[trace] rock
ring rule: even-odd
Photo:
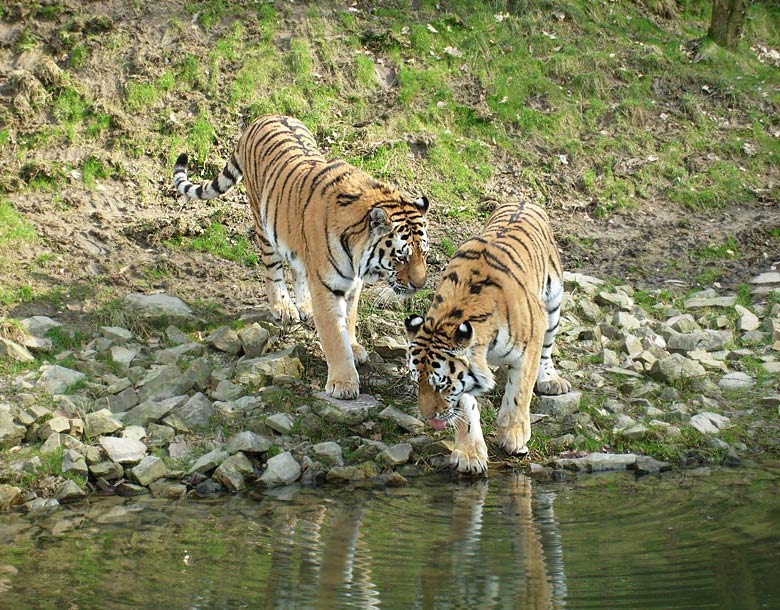
[[[234,384],[228,380],[221,380],[211,394],[212,398],[217,401],[232,401],[237,399],[246,394],[246,391],[244,386]]]
[[[368,462],[355,466],[337,466],[330,469],[326,474],[326,480],[330,481],[347,482],[353,482],[360,481],[375,477],[379,475],[378,466],[373,462]]]
[[[245,357],[252,359],[261,356],[264,352],[270,338],[270,334],[268,330],[263,327],[259,324],[255,322],[239,330],[238,334]]]
[[[627,440],[640,440],[648,438],[650,435],[650,430],[642,424],[637,424],[627,427],[620,431],[620,436]]]
[[[38,436],[40,439],[45,440],[54,433],[60,433],[69,432],[71,425],[70,421],[67,417],[59,416],[54,416],[43,424],[41,426],[38,430]]]
[[[420,420],[412,416],[407,414],[392,406],[388,406],[378,414],[379,418],[390,420],[403,429],[416,434],[425,431],[425,424]]]
[[[595,298],[596,303],[603,305],[613,305],[625,311],[630,311],[634,306],[634,302],[632,298],[622,293],[611,293],[603,291],[597,294]]]
[[[188,471],[188,474],[196,473],[200,473],[204,474],[213,470],[219,466],[229,455],[227,452],[221,449],[215,449],[199,457]]]
[[[124,468],[118,463],[111,461],[103,461],[89,466],[89,471],[95,479],[100,479],[101,478],[107,481],[114,481],[124,476]]]
[[[175,409],[173,413],[185,425],[190,428],[202,428],[208,426],[215,412],[214,407],[210,401],[203,393],[199,392],[190,397],[185,404]]]
[[[691,314],[682,314],[669,318],[666,322],[666,326],[679,333],[685,334],[701,330],[701,326],[697,323]]]
[[[402,359],[406,357],[407,353],[407,341],[401,338],[387,335],[375,339],[374,344],[374,351],[384,358],[391,359]]]
[[[140,401],[155,400],[157,401],[185,394],[191,389],[194,384],[193,379],[188,375],[184,375],[176,365],[162,365],[155,368],[145,376],[139,385],[138,392]]]
[[[124,425],[133,425],[144,426],[151,422],[158,422],[174,409],[178,401],[164,401],[146,400],[126,413],[123,419]]]
[[[729,418],[712,412],[704,412],[693,416],[690,420],[690,425],[694,427],[699,432],[706,435],[712,435],[717,434],[723,429],[729,427],[730,423]]]
[[[23,507],[27,513],[31,513],[52,510],[60,506],[60,504],[55,498],[36,498],[23,504]]]
[[[634,335],[628,334],[625,337],[621,345],[622,350],[632,359],[636,358],[645,351],[641,340]]]
[[[265,423],[271,429],[281,434],[291,434],[293,427],[293,420],[287,413],[276,413],[266,418]]]
[[[412,451],[412,445],[408,443],[400,443],[388,447],[384,452],[380,453],[377,457],[377,461],[388,466],[396,466],[408,462]]]
[[[139,462],[145,456],[147,449],[146,445],[140,441],[133,440],[108,436],[104,436],[99,439],[99,443],[111,460],[121,464],[134,464]]]
[[[746,308],[738,304],[734,306],[739,316],[736,323],[736,329],[740,331],[753,331],[759,329],[760,325],[760,320],[755,314]]]
[[[113,396],[105,396],[97,399],[93,406],[93,411],[101,410],[105,408],[109,410],[113,413],[123,413],[129,410],[139,404],[139,399],[137,394],[133,388],[129,388]]]
[[[179,440],[175,440],[169,444],[168,448],[168,452],[169,456],[173,459],[181,459],[189,456],[191,452],[191,448],[185,439],[181,439]]]
[[[244,490],[246,486],[245,476],[254,474],[254,468],[251,462],[244,454],[239,452],[226,458],[214,472],[213,478],[218,481],[229,491],[234,493]]]
[[[25,436],[26,428],[15,423],[9,411],[0,410],[0,449],[4,449],[13,447],[19,444]]]
[[[605,283],[603,280],[583,274],[564,271],[563,276],[564,284],[576,286],[587,294],[592,295],[598,291],[598,287]]]
[[[122,430],[121,437],[140,441],[147,437],[147,431],[144,427],[137,425],[129,425]]]
[[[312,407],[319,416],[331,423],[343,423],[349,425],[358,425],[370,417],[381,408],[382,404],[372,396],[360,393],[355,400],[343,400],[331,397],[324,392],[317,392],[313,396],[323,402],[313,404]]]
[[[288,450],[269,459],[266,464],[266,468],[260,479],[266,486],[271,487],[290,484],[296,481],[301,475],[301,468],[298,462],[294,459]]]
[[[169,345],[181,345],[189,342],[188,336],[181,330],[177,327],[173,325],[169,325],[165,331],[165,336]]]
[[[146,487],[134,484],[122,480],[115,488],[117,495],[124,497],[131,497],[148,494],[150,492]]]
[[[0,510],[4,510],[21,502],[22,500],[22,490],[17,487],[5,484],[0,484]]]
[[[665,358],[658,360],[653,364],[650,372],[653,377],[663,382],[672,383],[684,379],[691,379],[702,378],[706,376],[706,371],[700,364],[680,354],[675,353]]]
[[[126,306],[145,319],[168,320],[175,324],[191,325],[197,321],[191,309],[180,298],[164,294],[145,295],[135,293],[127,295],[124,301]]]
[[[650,474],[671,469],[671,465],[667,462],[659,461],[650,456],[638,455],[636,459],[635,469],[640,474]]]
[[[153,496],[173,500],[179,499],[185,496],[187,491],[186,486],[176,481],[162,479],[158,479],[150,484],[150,490]]]
[[[131,471],[138,484],[145,486],[149,486],[152,482],[165,476],[167,472],[167,468],[164,463],[159,457],[153,456],[145,456]]]
[[[619,365],[620,361],[616,352],[613,350],[607,348],[603,348],[599,355],[599,359],[604,366],[609,367],[615,367]]]
[[[34,336],[39,337],[45,337],[52,328],[60,327],[62,324],[49,317],[43,316],[34,316],[21,320],[20,324],[25,331]]]
[[[69,387],[86,379],[86,374],[57,365],[45,365],[42,369],[43,372],[37,382],[36,387],[45,391],[52,395],[63,394]]]
[[[226,447],[226,451],[231,455],[239,452],[248,453],[253,453],[257,454],[266,452],[271,448],[272,444],[270,440],[263,436],[250,431],[245,431],[232,436]]]
[[[88,478],[89,472],[86,462],[83,456],[75,450],[68,449],[63,452],[61,469],[62,473],[72,472],[77,475],[86,480]]]
[[[55,499],[62,503],[72,502],[80,500],[86,497],[86,493],[78,484],[71,480],[66,480],[58,487],[54,495]]]
[[[119,345],[123,345],[133,340],[134,336],[130,330],[121,327],[109,326],[104,326],[100,328],[102,336],[109,340],[114,344]]]
[[[589,472],[598,472],[614,470],[625,470],[635,467],[637,456],[633,454],[609,454],[593,453],[581,458],[563,458],[556,460],[556,463],[563,468]]]
[[[563,418],[564,416],[576,413],[579,409],[582,393],[577,391],[573,391],[565,394],[553,396],[538,396],[532,411],[536,413],[549,415],[556,418]]]
[[[195,485],[195,492],[198,497],[205,498],[218,495],[222,492],[222,488],[221,484],[213,479],[209,478]]]
[[[722,377],[718,383],[718,387],[725,391],[741,391],[749,389],[755,385],[755,381],[748,375],[742,372],[731,372]]]
[[[172,441],[175,435],[175,430],[170,426],[151,423],[146,428],[147,432],[147,436],[145,437],[147,446],[160,447],[167,445]]]
[[[299,379],[302,371],[302,366],[300,360],[292,354],[292,349],[265,355],[257,358],[240,360],[236,366],[234,382],[243,385],[252,385],[256,387],[266,386],[275,376],[287,376]]]
[[[750,283],[759,285],[772,284],[780,284],[780,272],[766,272],[758,275],[750,280]]]
[[[337,443],[332,441],[326,441],[313,445],[312,448],[313,452],[320,458],[325,458],[327,462],[340,466],[343,466],[343,454],[341,446]]]
[[[708,308],[732,308],[736,303],[737,298],[735,294],[730,296],[720,296],[692,298],[685,301],[683,306],[687,309]]]
[[[104,435],[109,435],[123,427],[121,423],[115,418],[110,410],[106,409],[103,409],[86,414],[85,419],[85,433],[89,438],[93,438]]]
[[[207,339],[207,343],[215,349],[219,351],[234,355],[240,354],[242,347],[242,343],[237,333],[231,328],[227,326],[223,326],[214,330]]]
[[[613,325],[625,331],[629,332],[638,329],[641,325],[639,320],[635,316],[623,311],[619,311],[614,314],[612,322]]]
[[[780,373],[780,361],[773,361],[769,362],[765,362],[761,365],[763,370],[771,374],[776,374]]]
[[[155,362],[162,364],[172,365],[177,364],[181,361],[191,360],[205,353],[205,347],[199,343],[188,343],[180,345],[155,352]]]
[[[35,361],[35,357],[25,347],[5,338],[0,337],[0,360],[7,360],[22,363],[29,363]]]

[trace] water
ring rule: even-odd
[[[0,608],[116,609],[123,608],[188,609],[234,608],[563,609],[780,609],[780,503],[780,462],[765,462],[761,468],[670,474],[636,480],[629,474],[590,475],[568,483],[534,483],[518,472],[492,472],[488,481],[462,482],[447,476],[414,480],[408,487],[352,491],[296,489],[248,497],[174,503],[144,497],[100,499],[37,516],[0,514]]]

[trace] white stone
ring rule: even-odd
[[[265,485],[271,487],[290,484],[296,481],[299,477],[301,473],[301,467],[296,460],[292,457],[291,453],[287,451],[270,458],[266,464],[266,469],[260,479]]]
[[[131,464],[138,463],[146,454],[147,448],[145,444],[137,440],[106,436],[102,436],[99,441],[100,445],[106,452],[109,458],[113,461],[122,464]]]

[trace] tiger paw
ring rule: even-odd
[[[272,315],[283,324],[288,324],[300,321],[300,317],[297,309],[293,303],[288,301],[284,301],[271,306]]]
[[[526,444],[530,437],[530,432],[526,433],[526,427],[520,424],[517,424],[506,428],[498,427],[497,432],[500,446],[510,455],[526,455],[529,451]]]
[[[355,399],[359,393],[359,383],[355,381],[341,380],[331,380],[329,379],[326,384],[326,393],[334,398],[348,400]]]
[[[571,383],[567,380],[557,375],[556,375],[544,380],[538,380],[536,383],[536,390],[538,394],[551,396],[565,394],[571,391]]]
[[[353,357],[356,363],[362,364],[368,361],[369,357],[367,350],[359,344],[353,343],[352,345]]]
[[[299,316],[300,321],[312,327],[314,319],[312,310],[310,304],[308,307],[300,306],[297,309]]]
[[[450,457],[450,464],[460,472],[466,474],[478,475],[483,474],[488,470],[487,462],[488,460],[487,449],[483,441],[480,445],[476,444],[467,450],[455,448]]]

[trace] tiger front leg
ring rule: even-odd
[[[314,303],[318,304],[313,310],[315,326],[327,361],[328,375],[325,390],[327,394],[340,399],[355,399],[359,392],[359,377],[355,364],[347,324],[346,300],[343,296],[339,296],[318,281],[310,279],[309,287]]]
[[[455,446],[450,458],[450,464],[462,473],[478,475],[487,472],[488,453],[481,426],[479,408],[476,400],[472,395],[464,394],[460,399],[459,407],[461,416],[457,420],[455,424]]]
[[[501,407],[497,415],[496,423],[498,440],[502,448],[511,455],[524,455],[528,453],[527,444],[531,437],[530,406],[537,370],[534,365],[538,361],[540,348],[539,342],[534,341],[536,347],[532,348],[530,342],[526,347],[526,351],[516,363],[509,365],[507,373],[507,381]]]

